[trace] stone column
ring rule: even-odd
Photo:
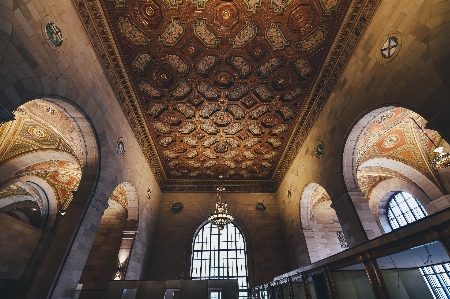
[[[327,264],[323,268],[323,270],[327,286],[330,297],[330,299],[340,299],[340,298],[337,286],[333,276]]]
[[[368,240],[366,233],[361,221],[360,217],[360,213],[367,214],[366,209],[360,209],[359,213],[358,210],[352,202],[352,198],[357,197],[365,202],[364,193],[360,192],[353,192],[359,194],[354,194],[350,197],[348,193],[343,194],[342,196],[337,199],[333,199],[331,206],[336,212],[344,234],[346,238],[347,244],[349,247],[353,247],[365,242]],[[366,202],[368,212],[371,213],[371,212]],[[374,220],[374,225],[378,227],[378,226]]]
[[[301,275],[304,285],[306,299],[312,299],[312,295],[308,281],[308,274],[306,272],[302,272]]]
[[[36,275],[26,298],[62,298],[72,299],[93,242],[102,217],[104,212],[107,207],[107,199],[103,200],[98,195],[78,191],[73,193],[73,199],[66,212],[59,224],[52,242]]]
[[[366,270],[366,274],[376,299],[389,299],[391,298],[377,263],[376,260],[372,259],[368,253],[364,253],[359,260],[362,260],[365,266]]]

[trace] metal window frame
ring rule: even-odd
[[[239,298],[243,298],[247,298],[248,284],[248,269],[247,248],[244,235],[239,227],[233,222],[226,226],[223,231],[219,231],[217,227],[208,222],[202,224],[195,234],[192,246],[191,267],[190,271],[191,279],[245,279],[245,286],[239,285],[239,292],[246,292],[245,297],[240,294]],[[203,269],[203,261],[209,261],[209,269]],[[238,249],[238,244],[242,243],[238,242],[239,236],[242,238],[243,249]],[[234,260],[234,269],[235,273],[232,273],[229,260]],[[217,236],[217,243],[213,244],[212,241],[214,236]],[[245,275],[239,275],[239,268],[244,271]],[[230,257],[230,252],[236,252],[235,257]],[[194,265],[196,261],[199,262],[199,267],[196,269]],[[200,241],[200,250],[195,248]],[[217,275],[212,275],[213,270],[217,270]],[[212,249],[213,245],[217,245],[217,249]],[[209,257],[205,259],[206,253],[209,253]],[[225,248],[221,248],[221,244],[225,244]],[[198,271],[194,276],[194,269]],[[243,258],[237,258],[243,254]],[[225,261],[222,265],[219,262]],[[195,257],[196,253],[199,257]]]

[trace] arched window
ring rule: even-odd
[[[406,192],[397,192],[390,198],[388,206],[388,216],[389,222],[393,230],[418,220],[427,216],[426,212],[422,205],[410,194]],[[445,263],[432,266],[418,268],[421,274],[434,297],[440,299],[445,299],[450,298],[450,263]]]
[[[226,226],[223,230],[219,230],[218,227],[209,223],[205,223],[198,231],[194,239],[191,267],[191,279],[237,279],[239,286],[239,298],[247,298],[248,283],[247,254],[245,240],[243,235],[239,228],[233,223]]]
[[[410,194],[406,192],[397,192],[390,198],[388,206],[388,219],[391,226],[393,230],[405,225],[413,222],[427,216],[427,214],[422,205]]]

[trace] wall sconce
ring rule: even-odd
[[[290,198],[291,198],[292,194],[291,189],[290,187],[287,191],[287,197]]]

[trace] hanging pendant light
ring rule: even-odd
[[[208,221],[213,224],[217,226],[219,230],[223,230],[225,226],[231,223],[234,219],[234,217],[228,213],[227,209],[227,205],[225,202],[223,197],[224,197],[223,193],[225,190],[225,188],[219,185],[217,188],[217,201],[215,211],[212,215],[208,217]],[[219,180],[223,178],[223,176],[219,176]]]
[[[434,146],[435,148],[434,152],[438,154],[430,163],[432,167],[436,169],[441,168],[450,168],[450,152],[444,152],[444,148],[442,146],[438,147],[434,141],[428,136],[422,127],[415,119],[411,117],[411,118],[418,127]]]

